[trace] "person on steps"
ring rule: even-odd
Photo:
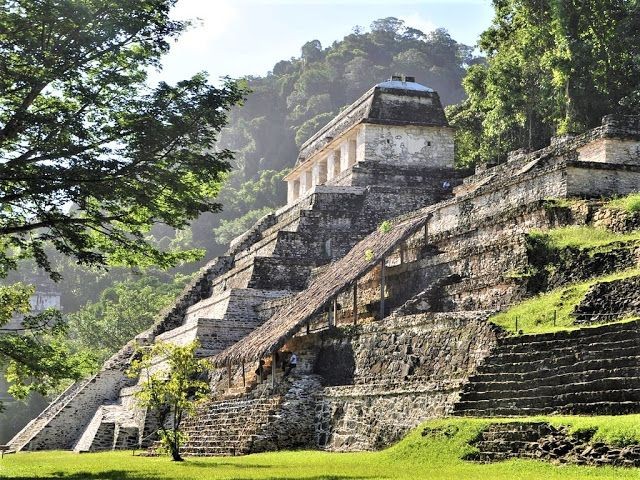
[[[296,368],[298,359],[297,360],[297,356],[294,351],[293,353],[292,351],[290,358],[289,356],[289,361],[287,369],[285,371],[283,378],[285,378],[290,374],[292,370]]]

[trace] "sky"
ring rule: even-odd
[[[213,81],[225,75],[234,78],[250,75],[263,76],[279,61],[300,55],[300,47],[309,40],[318,39],[325,47],[349,34],[356,25],[367,29],[373,20],[392,16],[404,20],[408,26],[427,32],[439,27],[446,28],[454,39],[464,44],[475,45],[480,33],[488,27],[492,18],[491,0],[402,0],[398,2],[391,0],[309,0],[178,0],[172,15],[176,19],[189,19],[193,21],[192,27],[180,36],[163,60],[163,71],[151,73],[151,84],[160,79],[172,83],[201,71],[207,71]]]

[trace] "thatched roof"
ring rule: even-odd
[[[213,362],[217,365],[247,361],[253,361],[265,357],[280,348],[308,322],[319,313],[340,293],[351,287],[355,281],[372,269],[401,243],[425,225],[431,216],[432,208],[427,208],[393,222],[390,229],[378,229],[360,242],[343,258],[329,265],[327,269],[314,279],[307,288],[294,296],[292,300],[275,313],[271,318],[244,338],[213,357]]]

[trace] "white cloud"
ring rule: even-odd
[[[418,29],[425,33],[429,33],[437,28],[436,24],[431,20],[422,16],[416,13],[406,16],[398,17],[405,22],[406,26]]]
[[[215,40],[219,38],[231,28],[239,13],[230,0],[218,0],[214,2],[198,0],[179,0],[171,17],[177,20],[192,20],[192,25],[178,40],[173,49],[178,50],[182,53],[194,54],[203,50]]]
[[[189,20],[192,24],[171,46],[169,53],[162,58],[163,72],[149,71],[149,83],[154,84],[161,79],[166,81],[173,82],[187,77],[197,72],[207,69],[213,55],[212,51],[220,39],[224,37],[232,27],[239,15],[239,11],[234,7],[233,0],[217,0],[213,1],[195,0],[179,0],[170,16],[175,20]]]

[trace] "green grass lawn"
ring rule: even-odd
[[[250,455],[242,457],[202,458],[188,458],[184,463],[173,463],[167,457],[155,458],[132,456],[131,452],[115,452],[77,455],[69,452],[41,452],[6,455],[0,465],[0,478],[59,479],[87,480],[106,479],[110,480],[173,479],[283,479],[444,479],[511,480],[544,479],[580,480],[585,479],[640,479],[640,469],[607,468],[601,467],[557,466],[543,461],[515,460],[490,464],[480,464],[461,460],[461,456],[474,450],[466,443],[489,423],[497,420],[455,418],[430,421],[415,430],[395,446],[380,452],[344,453],[331,453],[312,451],[282,452]],[[570,425],[575,429],[595,427],[609,428],[601,433],[601,438],[610,440],[640,437],[640,414],[621,417],[556,417],[552,422]],[[446,426],[453,436],[436,434],[423,437],[421,433],[425,425],[434,428]]]

